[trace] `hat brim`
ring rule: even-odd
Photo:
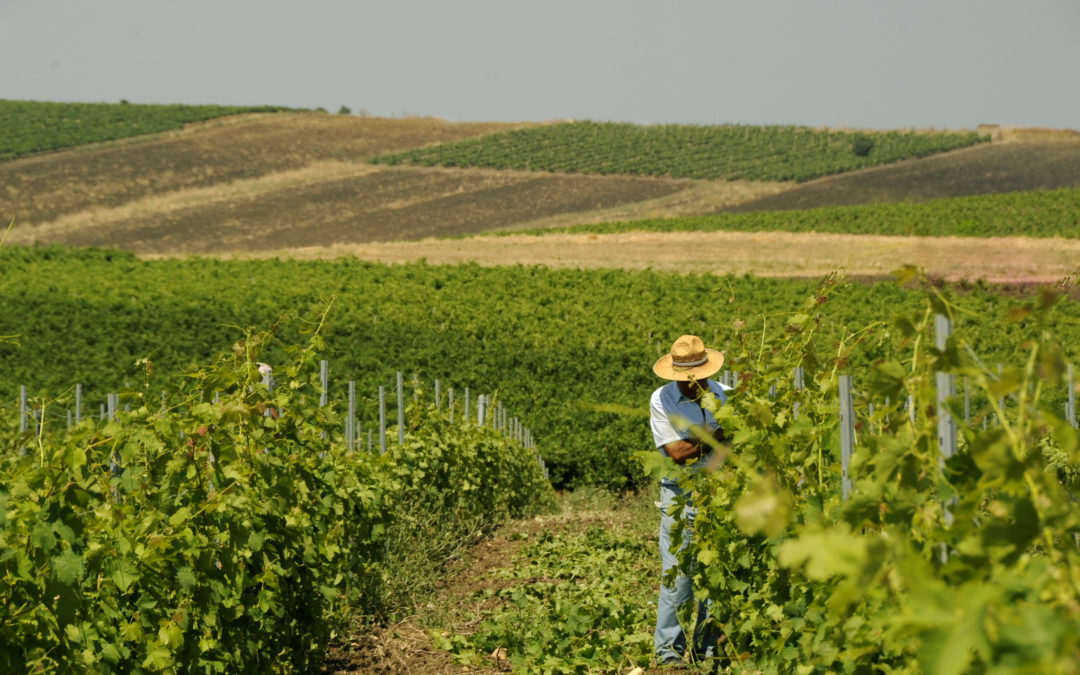
[[[716,350],[706,348],[707,361],[703,364],[692,368],[675,368],[671,354],[660,357],[653,366],[654,373],[659,377],[670,380],[683,381],[706,379],[719,371],[724,364],[724,355]]]

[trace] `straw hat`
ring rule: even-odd
[[[703,342],[699,337],[692,335],[683,335],[673,343],[670,353],[657,360],[653,367],[654,373],[663,379],[685,381],[706,379],[720,370],[724,361],[724,356],[719,352],[705,347]]]

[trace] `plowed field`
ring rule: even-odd
[[[433,119],[389,119],[278,113],[225,118],[152,137],[37,156],[0,164],[0,217],[6,224],[13,216],[18,224],[10,241],[117,247],[147,254],[207,254],[260,251],[300,246],[324,246],[474,233],[500,228],[705,213],[786,187],[779,184],[677,180],[647,178],[367,165],[366,160],[379,153],[456,140],[521,125],[485,123],[450,123]]]
[[[1019,191],[1080,187],[1080,135],[1074,141],[1069,137],[1062,141],[1049,142],[1036,138],[1020,142],[986,143],[974,147],[811,181],[776,194],[744,202],[726,209],[731,212],[803,209],[820,207],[905,201],[914,202],[942,198]]]
[[[90,209],[112,208],[144,198],[202,188],[299,169],[320,161],[363,162],[375,154],[465,138],[522,125],[491,123],[450,123],[435,119],[412,118],[406,119],[364,118],[318,114],[293,114],[277,113],[227,117],[148,138],[136,138],[112,144],[46,154],[0,164],[0,214],[5,222],[14,217],[25,226],[37,225]]]
[[[723,210],[807,208],[826,205],[908,200],[1080,185],[1080,135],[1071,132],[1049,136],[1036,134],[798,185],[419,167],[372,166],[366,161],[375,154],[462,139],[519,125],[280,113],[231,117],[152,137],[31,157],[0,164],[0,220],[17,220],[10,242],[51,242],[124,248],[148,255],[356,256],[373,260],[477,261],[493,265],[531,263],[560,266],[645,268],[803,276],[845,267],[853,274],[880,275],[903,263],[916,263],[938,276],[1009,281],[1053,279],[1074,271],[1080,256],[1067,242],[1014,239],[922,239],[835,235],[738,234],[510,237],[431,240],[436,236],[476,234],[501,229],[703,214]]]
[[[146,201],[128,208],[67,217],[35,229],[40,238],[82,246],[117,246],[143,254],[214,254],[224,252],[246,252],[466,234],[504,227],[541,217],[615,207],[621,204],[662,197],[686,188],[689,182],[623,177],[591,177],[528,173],[410,168],[377,168],[356,165],[332,166],[275,177],[274,187],[261,180],[217,198],[206,190],[188,206],[183,199]]]

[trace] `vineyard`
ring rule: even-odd
[[[207,360],[237,338],[235,326],[269,325],[287,308],[306,309],[314,298],[338,297],[325,337],[336,371],[359,374],[356,387],[372,392],[399,370],[427,381],[438,379],[457,390],[488,391],[492,382],[519,382],[494,391],[544,442],[555,485],[598,484],[621,486],[633,481],[629,452],[649,444],[644,428],[597,407],[607,403],[637,406],[652,380],[646,365],[669,346],[670,336],[694,328],[709,342],[724,346],[734,337],[734,313],[741,313],[757,330],[781,321],[783,310],[813,287],[809,281],[726,279],[645,272],[547,270],[542,268],[437,267],[418,265],[387,267],[349,262],[171,260],[148,262],[117,252],[68,252],[58,248],[11,248],[4,252],[0,278],[3,306],[0,335],[18,335],[22,346],[0,345],[1,387],[10,402],[20,386],[28,386],[31,395],[55,396],[82,382],[87,400],[99,401],[133,377],[135,361],[147,356],[167,374]],[[852,285],[842,290],[846,301],[827,308],[824,333],[835,340],[847,328],[865,323],[884,305],[900,311],[917,298],[895,284]],[[1000,330],[988,318],[1023,302],[997,296],[987,288],[973,287],[969,298],[981,311],[966,318],[989,360],[1011,363],[1023,356],[1022,339],[1011,326]],[[1080,320],[1075,303],[1063,303],[1053,309],[1063,339],[1080,333]],[[587,454],[577,450],[572,439],[587,428],[593,441]],[[580,351],[593,352],[603,369],[581,369]],[[286,333],[283,340],[296,342],[300,335]],[[716,311],[730,319],[710,320]],[[669,297],[686,299],[673,307]]]
[[[771,211],[584,225],[567,228],[528,231],[538,235],[556,231],[580,233],[611,233],[641,231],[675,232],[694,231],[734,231],[757,232],[771,231],[864,234],[907,236],[1005,237],[1010,236],[1080,238],[1080,189],[1021,192],[934,200],[922,203],[894,203],[788,211]]]
[[[59,103],[5,100],[0,99],[0,162],[36,153],[125,138],[181,128],[185,124],[248,112],[274,112],[287,109],[273,106],[244,107],[207,105],[172,105],[85,103]]]
[[[19,334],[20,346],[0,344],[0,390],[12,403],[21,385],[33,396],[56,397],[79,383],[93,406],[136,376],[135,361],[149,357],[167,374],[204,362],[237,339],[237,327],[269,325],[288,307],[298,311],[333,296],[337,301],[324,336],[334,372],[355,373],[361,392],[392,381],[397,370],[456,389],[496,394],[541,439],[555,485],[597,484],[618,487],[636,482],[629,452],[649,445],[647,432],[639,423],[605,411],[605,403],[637,407],[654,380],[645,366],[670,346],[670,335],[695,330],[710,344],[727,345],[735,336],[734,321],[741,315],[751,330],[766,330],[782,321],[792,303],[813,290],[813,281],[687,276],[649,272],[591,271],[422,265],[386,266],[353,262],[214,261],[202,260],[146,262],[120,252],[9,248],[0,252],[1,335]],[[1024,338],[1018,326],[997,327],[992,319],[1025,304],[976,285],[964,292],[975,312],[959,318],[978,350],[994,363],[1022,360]],[[826,307],[822,332],[829,341],[879,317],[882,306],[899,313],[918,301],[918,296],[893,283],[845,285],[842,301]],[[1080,362],[1076,347],[1080,318],[1075,302],[1062,302],[1050,310],[1071,362]],[[584,369],[579,364],[583,350],[604,367]],[[573,440],[586,432],[593,442],[582,452]],[[294,329],[285,329],[282,340],[294,343],[302,338]],[[333,398],[343,399],[342,383],[334,382]]]
[[[339,433],[340,412],[321,406],[316,357],[321,343],[318,315],[299,319],[315,327],[306,346],[285,346],[291,358],[273,392],[264,383],[256,362],[274,342],[273,333],[248,333],[226,354],[185,376],[183,384],[158,397],[153,367],[146,362],[142,382],[124,397],[132,405],[99,422],[89,417],[68,431],[41,426],[20,435],[9,425],[0,426],[0,521],[2,525],[0,667],[4,672],[61,671],[74,672],[303,672],[319,667],[330,639],[341,633],[353,612],[372,618],[403,608],[415,565],[425,562],[399,556],[403,543],[423,534],[433,565],[464,538],[478,536],[504,520],[551,509],[553,495],[535,458],[489,424],[453,423],[426,400],[412,408],[400,442],[382,454],[348,450]]]
[[[493,365],[484,382],[510,383],[539,420],[564,406],[574,413],[551,437],[622,433],[634,442],[602,450],[605,461],[624,454],[634,475],[681,480],[697,511],[695,542],[679,554],[727,636],[724,656],[738,672],[968,672],[994,669],[1003,672],[1074,672],[1077,660],[1080,514],[1073,495],[1079,460],[1077,433],[1065,417],[1067,363],[1075,360],[1075,333],[1075,304],[1053,289],[1010,303],[976,290],[963,295],[928,285],[878,285],[873,292],[892,292],[893,317],[880,321],[882,296],[834,279],[789,288],[735,279],[706,309],[701,332],[727,349],[734,390],[729,405],[714,411],[731,436],[721,467],[689,473],[649,449],[639,400],[656,382],[621,379],[618,371],[645,371],[657,351],[650,343],[636,355],[580,339],[600,320],[618,342],[617,320],[592,310],[573,335],[569,309],[584,298],[552,294],[550,273],[519,268],[507,290],[543,305],[524,280],[546,276],[547,302],[558,304],[572,359],[597,354],[596,378],[582,383],[604,394],[567,402],[548,395],[540,358],[521,336],[553,337],[503,303],[498,314],[513,339],[489,334],[483,359],[470,362],[459,340],[441,338],[458,350],[449,360],[458,372]],[[174,385],[164,367],[143,360],[128,374],[131,411],[104,423],[86,422],[67,433],[4,431],[2,510],[10,555],[4,562],[9,620],[2,625],[7,669],[62,663],[117,669],[226,671],[267,667],[267,654],[283,654],[278,669],[310,669],[341,625],[346,607],[376,615],[388,607],[394,522],[415,533],[418,502],[456,518],[466,533],[552,504],[536,460],[485,427],[450,425],[440,410],[412,411],[404,444],[357,459],[344,448],[340,411],[320,406],[316,358],[343,358],[333,314],[358,298],[342,291],[332,309],[299,322],[283,320],[268,333],[232,335],[233,347],[209,365],[186,367]],[[477,630],[443,635],[435,641],[463,663],[485,664],[492,649],[521,671],[574,672],[648,664],[647,613],[608,596],[639,571],[645,550],[626,536],[593,530],[584,537],[542,537],[525,547],[521,581],[490,597],[498,608]],[[110,264],[119,264],[129,294],[148,285],[138,266],[167,270],[173,294],[183,289],[184,265],[147,263],[108,253],[45,251],[18,252],[38,274],[51,262],[94,264],[103,283]],[[449,295],[462,280],[497,296],[496,275],[455,279],[447,268],[368,268],[385,284],[422,280],[422,293]],[[854,454],[845,458],[839,382],[844,372],[855,374]],[[385,322],[430,353],[436,340],[364,306],[367,330]],[[252,282],[254,267],[187,262],[204,281],[215,275]],[[640,301],[640,291],[610,275],[577,275],[594,296],[606,285]],[[943,459],[938,438],[942,416],[955,420],[958,451]],[[257,360],[282,363],[283,381],[272,391],[260,385]],[[648,285],[692,298],[692,285],[677,287],[677,277],[652,277]],[[945,342],[935,342],[934,314],[950,316],[956,327]],[[568,369],[552,349],[548,377],[565,384]],[[938,405],[942,374],[966,385]],[[282,277],[324,284],[314,265]],[[583,431],[604,416],[629,426]],[[443,299],[421,303],[428,323]],[[563,458],[538,434],[554,465]],[[748,298],[773,295],[768,311]],[[37,333],[19,337],[26,345],[44,339]],[[8,274],[3,293],[18,289]],[[731,333],[709,333],[726,323]]]
[[[8,245],[0,247],[0,672],[396,672],[643,673],[654,665],[652,634],[659,580],[657,479],[676,480],[684,490],[669,516],[694,511],[693,537],[676,555],[722,636],[719,661],[685,663],[694,672],[813,674],[1080,673],[1080,384],[1080,287],[1075,275],[1041,288],[944,283],[904,265],[887,282],[857,283],[837,272],[818,280],[635,271],[293,260],[143,259],[121,250]],[[653,126],[576,122],[489,133],[468,127],[336,123],[315,145],[296,122],[284,147],[255,143],[282,130],[263,118],[204,138],[198,152],[153,152],[142,185],[121,177],[142,171],[123,154],[79,164],[96,202],[37,200],[40,214],[71,213],[118,198],[148,199],[163,186],[209,187],[214,160],[230,182],[256,172],[253,147],[273,158],[273,171],[307,171],[313,160],[417,165],[410,169],[359,167],[413,181],[438,172],[439,192],[467,202],[448,166],[578,173],[794,181],[970,146],[985,140],[972,133],[834,132],[797,127]],[[664,219],[569,228],[566,232],[787,231],[930,236],[1079,238],[1080,190],[1074,188],[866,206]],[[649,367],[684,332],[724,351],[728,403],[709,407],[725,431],[707,466],[679,466],[653,448],[646,401],[659,382]],[[221,107],[0,103],[0,159],[165,129],[242,110]],[[34,157],[39,174],[8,165],[25,183],[73,194],[66,172]],[[407,208],[405,183],[378,180],[376,187]],[[297,216],[265,195],[250,203]],[[398,152],[434,135],[449,142]],[[92,182],[109,165],[115,178]]]
[[[1076,500],[1078,432],[1044,397],[1048,390],[1062,387],[1067,372],[1055,325],[1044,312],[1059,300],[1048,291],[1027,312],[1013,314],[1002,326],[1025,321],[1026,355],[997,373],[964,330],[939,335],[935,315],[955,318],[972,308],[931,288],[920,306],[846,336],[827,359],[818,359],[819,307],[835,301],[828,283],[785,322],[786,328],[765,334],[742,332],[729,355],[743,374],[728,406],[714,410],[730,437],[723,464],[710,471],[688,472],[655,453],[638,453],[652,476],[676,476],[690,496],[676,508],[697,507],[693,541],[679,555],[724,631],[727,656],[746,670],[764,672],[896,672],[952,674],[971,672],[1077,672],[1080,652],[1080,513]],[[854,370],[862,404],[849,471],[840,469],[844,415],[837,404],[841,373]],[[960,377],[971,384],[970,400],[949,393]],[[859,351],[875,365],[860,372],[850,366]],[[941,429],[952,426],[957,448],[950,456]],[[806,369],[798,383],[789,376],[795,367]]]
[[[728,672],[760,673],[875,672],[954,674],[974,672],[1077,672],[1080,653],[1080,515],[1075,494],[1080,447],[1075,418],[1069,423],[1042,400],[1047,389],[1064,386],[1068,372],[1046,311],[1061,299],[1047,291],[1025,312],[1014,312],[1003,324],[1027,322],[1027,358],[999,372],[987,368],[963,331],[938,333],[942,319],[970,311],[965,302],[926,286],[920,304],[888,321],[873,322],[849,334],[823,359],[819,354],[823,308],[837,301],[835,279],[830,279],[771,332],[739,331],[728,354],[740,375],[727,405],[712,409],[729,434],[730,445],[714,445],[722,461],[701,471],[680,467],[650,449],[635,453],[647,475],[677,479],[686,492],[674,509],[696,508],[693,541],[679,552],[681,566],[693,575],[699,599],[707,601],[726,638],[720,645]],[[551,621],[549,597],[566,589],[561,582],[514,588],[512,605],[497,613],[472,635],[452,635],[443,644],[472,664],[493,645],[514,644],[515,665],[558,663],[550,672],[572,672],[584,665],[605,670],[647,664],[647,651],[629,636],[616,663],[604,642],[630,622],[647,629],[647,617],[638,618],[617,600],[634,590],[603,596],[603,583],[587,566],[605,551],[600,532],[590,531],[582,539],[560,542],[559,552],[580,551],[577,582],[593,589],[591,597]],[[586,612],[599,628],[593,642],[559,661],[553,655],[576,638],[574,618]],[[502,622],[534,605],[543,606],[528,640],[516,643]],[[519,564],[561,578],[571,566],[551,564],[549,539],[529,548],[535,562]],[[840,404],[846,372],[856,372],[855,419],[847,420]],[[606,558],[615,570],[634,562],[634,541],[624,541]],[[950,455],[940,433],[946,420],[957,436]],[[963,395],[941,396],[941,385],[968,382]],[[874,359],[873,367],[855,370],[851,365],[858,354]],[[849,442],[840,438],[853,423]]]
[[[454,166],[593,174],[626,174],[685,178],[769,181],[805,181],[812,178],[967,147],[985,140],[973,132],[879,132],[856,134],[799,127],[732,125],[710,126],[670,125],[645,126],[612,123],[572,122],[504,132],[458,142],[374,157],[374,163]]]

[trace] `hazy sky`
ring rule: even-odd
[[[885,128],[916,126],[972,128],[981,122],[1080,128],[1080,0],[745,0],[741,1],[579,0],[393,0],[0,0],[0,98],[88,102],[270,104],[337,110],[343,105],[378,116],[429,115],[454,120],[540,120],[564,118],[662,123],[796,124]]]

